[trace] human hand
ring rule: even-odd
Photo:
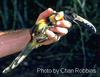
[[[71,26],[71,23],[68,21],[63,19],[59,21],[57,21],[57,24],[53,27],[48,30],[46,30],[46,34],[48,35],[48,39],[46,41],[42,42],[42,45],[48,45],[53,43],[59,41],[60,38],[68,33],[68,28],[72,27]],[[38,22],[38,21],[42,19],[46,19],[48,17],[52,14],[56,12],[57,11],[52,10],[54,9],[49,8],[48,9],[41,13],[38,18],[36,22],[37,24]],[[64,16],[64,13],[58,13],[56,17],[57,18],[59,16]]]

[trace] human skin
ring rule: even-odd
[[[32,38],[31,29],[23,29],[19,30],[13,31],[4,32],[0,32],[0,58],[5,57],[5,56],[10,55],[16,53],[20,51],[24,48],[25,48],[25,47],[29,42]],[[56,42],[60,39],[58,39],[54,36],[57,36],[57,34],[55,34],[55,32],[60,34],[58,35],[61,37],[68,33],[68,28],[72,27],[71,26],[71,23],[63,19],[60,21],[58,21],[56,27],[50,28],[50,29],[46,31],[47,36],[48,34],[49,39],[42,43],[44,45],[48,45],[52,43]],[[50,8],[46,10],[40,14],[36,22],[36,24],[39,20],[44,19],[51,15],[51,14],[55,12],[53,9]],[[58,15],[60,15],[59,13]],[[34,36],[33,37],[34,39]]]

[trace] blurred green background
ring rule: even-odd
[[[39,14],[43,11],[50,7],[51,8],[52,8],[55,10],[60,10],[61,7],[69,7],[73,8],[76,13],[81,16],[85,18],[94,24],[97,30],[97,33],[89,37],[88,38],[89,34],[84,34],[84,39],[82,44],[81,33],[76,29],[74,30],[64,37],[57,43],[52,45],[47,46],[43,46],[35,50],[25,60],[21,65],[12,72],[5,75],[1,74],[0,73],[0,77],[100,77],[99,72],[100,72],[99,65],[97,65],[96,57],[96,53],[98,50],[99,39],[100,25],[100,0],[0,0],[0,30],[3,31],[14,30],[26,28],[31,28],[34,24]],[[68,68],[77,68],[75,67],[82,68],[94,68],[98,70],[97,72],[99,73],[96,74],[61,74],[57,75],[53,74],[36,74],[38,73],[34,72],[34,68],[36,70],[37,67],[46,68],[59,68],[63,67]],[[12,60],[19,54],[14,54],[0,59],[0,72],[8,65],[12,62]],[[89,40],[86,40],[87,39]]]

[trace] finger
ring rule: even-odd
[[[49,8],[48,9],[41,13],[38,18],[36,22],[40,20],[41,19],[47,18],[49,16],[56,11],[52,10],[54,9]]]
[[[54,27],[49,29],[52,31],[58,33],[62,35],[64,35],[68,33],[68,29],[60,27]]]
[[[46,30],[46,34],[48,35],[48,38],[52,38],[56,36],[57,35],[53,34],[55,33],[49,30]]]
[[[59,21],[57,22],[57,26],[62,27],[69,28],[73,25],[68,21],[64,20]]]
[[[49,39],[51,39],[55,42],[59,40],[61,36],[62,35],[57,35],[53,32],[49,30],[47,30],[46,33],[47,34]]]

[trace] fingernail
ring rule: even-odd
[[[56,13],[56,11],[54,11],[52,12]]]
[[[57,13],[59,14],[54,18],[57,20],[61,20],[64,16],[64,15],[63,11]]]
[[[52,8],[48,8],[49,11],[53,11],[53,9]]]

